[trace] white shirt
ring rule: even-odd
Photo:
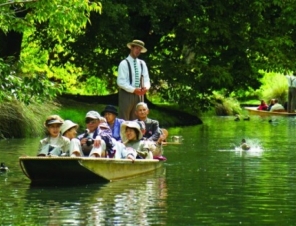
[[[284,108],[281,104],[277,103],[275,104],[271,107],[270,111],[280,110],[284,110]]]
[[[135,75],[134,62],[134,58],[133,58],[129,55],[127,58],[130,64],[131,68],[132,85],[130,82],[129,70],[128,65],[125,59],[120,62],[118,69],[118,73],[117,82],[118,86],[128,92],[133,93],[135,89]],[[146,89],[150,89],[151,86],[150,81],[148,70],[146,63],[142,60],[136,58],[136,62],[138,70],[143,76],[144,80],[143,85]],[[142,71],[140,62],[142,62],[143,67],[143,71]]]

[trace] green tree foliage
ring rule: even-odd
[[[294,58],[296,53],[294,42],[296,33],[294,28],[296,1],[279,1],[275,0],[267,1],[259,0],[241,1],[237,0],[231,1],[216,1],[186,0],[162,1],[154,0],[124,1],[116,0],[112,1],[102,0],[103,9],[102,15],[91,14],[91,24],[87,25],[85,35],[76,38],[75,42],[67,43],[65,48],[71,53],[68,57],[60,55],[57,62],[64,63],[72,56],[76,65],[83,68],[84,76],[79,77],[83,80],[90,76],[96,76],[106,81],[108,89],[113,93],[116,89],[116,65],[129,54],[125,44],[133,39],[142,39],[146,44],[148,52],[142,55],[149,67],[153,89],[167,101],[177,103],[182,107],[186,106],[192,109],[204,109],[209,108],[213,90],[227,90],[226,95],[239,90],[246,90],[250,87],[257,89],[260,85],[261,75],[259,69],[282,72],[295,70]],[[48,44],[54,40],[46,40]]]
[[[52,74],[65,74],[63,70],[70,70],[72,73],[77,72],[68,63],[54,67],[48,63],[48,54],[52,53],[52,49],[62,52],[61,48],[64,43],[73,41],[73,37],[77,35],[82,35],[86,26],[89,21],[91,11],[100,12],[101,8],[100,3],[85,1],[87,0],[53,0],[49,1],[41,0],[0,0],[0,84],[2,88],[0,92],[0,102],[4,99],[10,100],[14,98],[28,104],[33,100],[41,101],[45,99],[52,99],[56,94],[62,90],[62,83],[70,81],[69,77],[63,81],[56,83],[56,79]],[[40,40],[51,39],[56,43],[50,49],[44,50],[39,48]],[[30,42],[30,39],[41,26],[43,30],[43,35],[34,41]],[[29,50],[24,52],[24,57],[20,57],[23,34],[25,34],[26,40],[23,44],[24,48],[28,47]],[[51,82],[47,78],[53,78]]]
[[[218,0],[210,1],[194,0],[150,1],[142,0],[114,1],[102,0],[102,15],[87,7],[100,7],[96,5],[89,5],[87,1],[56,1],[34,1],[24,5],[32,10],[26,16],[30,25],[27,29],[33,26],[32,34],[28,39],[28,43],[34,42],[41,46],[43,51],[47,51],[47,62],[50,67],[57,66],[63,66],[70,62],[82,70],[76,78],[82,82],[94,76],[100,79],[110,92],[116,92],[116,68],[120,61],[129,54],[125,44],[133,39],[142,39],[146,44],[148,52],[141,56],[148,63],[153,90],[165,100],[193,110],[200,109],[207,109],[210,105],[214,90],[222,90],[227,95],[237,91],[246,90],[250,88],[257,89],[260,85],[260,79],[262,75],[259,70],[282,72],[295,71],[295,31],[296,1],[262,0],[255,0],[241,1],[237,0],[227,1]],[[86,22],[90,14],[90,19],[83,31],[79,30]],[[53,75],[57,80],[64,79]]]

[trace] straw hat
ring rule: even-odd
[[[130,50],[132,46],[138,46],[142,48],[141,53],[143,53],[147,52],[147,49],[144,47],[145,43],[143,41],[139,40],[134,40],[131,42],[127,43],[127,46]]]
[[[137,137],[137,140],[141,140],[143,135],[142,134],[141,132],[139,123],[136,121],[125,121],[123,122],[122,122],[120,130],[120,134],[123,141],[126,141],[127,139],[125,133],[127,127],[130,128],[135,128],[139,133],[139,137]]]
[[[65,120],[61,127],[61,134],[63,135],[65,132],[74,127],[78,127],[78,124],[73,123],[71,120]]]

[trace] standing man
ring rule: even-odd
[[[130,53],[128,57],[120,62],[119,66],[118,71],[117,83],[119,87],[119,118],[126,120],[135,120],[136,118],[135,112],[137,103],[144,101],[144,97],[145,93],[149,90],[150,86],[150,80],[148,70],[146,64],[143,60],[138,59],[139,55],[143,53],[147,52],[147,50],[144,46],[144,42],[140,40],[134,40],[126,45],[130,49]]]

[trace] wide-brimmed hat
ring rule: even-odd
[[[107,105],[103,111],[102,110],[101,115],[103,115],[104,116],[106,112],[115,114],[117,117],[118,113],[116,107],[112,105]]]
[[[65,120],[61,127],[61,134],[63,135],[65,132],[74,127],[78,128],[78,124],[75,123],[70,120]]]
[[[144,47],[145,43],[143,41],[139,40],[134,40],[131,42],[127,43],[127,46],[130,50],[131,48],[131,46],[138,46],[142,48],[141,53],[143,53],[147,52],[147,49]]]
[[[89,111],[89,113],[88,111],[85,117],[85,118],[100,119],[101,118],[99,113],[96,111]]]
[[[125,133],[127,127],[130,128],[134,128],[139,131],[139,137],[137,138],[138,140],[142,139],[142,135],[143,136],[141,132],[139,123],[136,121],[125,121],[123,122],[122,122],[120,130],[120,134],[123,141],[127,141],[127,139]]]

